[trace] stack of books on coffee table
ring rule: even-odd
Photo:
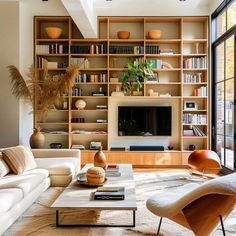
[[[125,198],[125,187],[98,187],[97,191],[94,194],[94,200],[124,200]]]
[[[108,164],[105,170],[106,176],[107,177],[120,177],[121,175],[120,171],[119,170],[119,165],[117,164]]]

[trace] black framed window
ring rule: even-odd
[[[217,152],[221,159],[222,165],[226,168],[232,170],[236,170],[236,159],[235,155],[236,141],[235,137],[236,129],[235,123],[236,115],[235,103],[236,99],[236,83],[235,79],[236,71],[236,8],[236,0],[225,0],[212,15],[212,86],[213,96],[212,103],[213,131],[212,133],[213,149]]]

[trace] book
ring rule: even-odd
[[[125,188],[123,187],[118,187],[118,191],[114,192],[108,191],[105,192],[101,191],[96,191],[94,194],[94,200],[124,200],[125,198]]]
[[[119,191],[119,187],[98,187],[97,190],[97,192],[118,192]]]

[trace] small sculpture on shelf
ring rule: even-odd
[[[75,103],[75,107],[79,110],[83,110],[86,106],[86,102],[84,100],[80,99],[78,99]]]

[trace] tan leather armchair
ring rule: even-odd
[[[225,233],[223,221],[235,207],[236,201],[236,173],[232,174],[210,180],[200,185],[196,183],[188,184],[178,189],[180,190],[173,192],[162,192],[153,196],[147,200],[146,205],[149,210],[154,214],[161,217],[158,229],[157,235],[159,234],[163,216],[193,231],[196,236],[204,236],[211,235],[216,229],[220,222],[221,224],[224,236]]]

